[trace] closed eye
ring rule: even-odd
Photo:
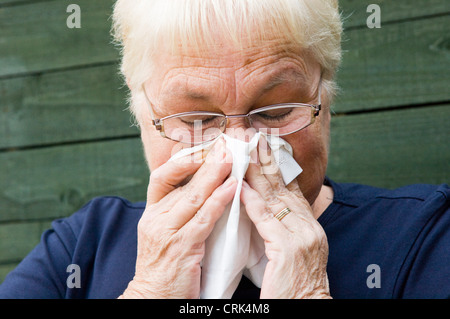
[[[194,127],[195,124],[198,123],[204,125],[210,124],[216,120],[217,120],[217,116],[211,116],[208,118],[203,117],[191,118],[193,117],[185,118],[180,118],[180,121],[189,126]]]
[[[273,110],[265,112],[254,113],[253,116],[258,116],[265,120],[272,121],[279,121],[284,119],[290,115],[291,115],[292,111],[293,111],[292,108],[288,109]]]

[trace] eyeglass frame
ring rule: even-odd
[[[304,129],[311,125],[315,122],[315,119],[319,114],[322,108],[321,99],[322,79],[321,75],[318,86],[318,104],[296,103],[282,103],[265,106],[257,109],[253,110],[246,114],[227,115],[222,113],[203,111],[197,111],[183,112],[174,114],[158,119],[156,119],[145,89],[145,85],[143,83],[142,88],[152,119],[152,123],[155,127],[160,133],[162,137],[166,138],[173,141],[182,142],[172,139],[165,134],[163,121],[167,119],[188,115],[197,115],[195,114],[212,115],[221,116],[225,118],[227,122],[225,126],[225,129],[228,125],[230,118],[239,118],[243,117],[247,118],[247,122],[251,125],[251,121],[248,118],[250,115],[261,112],[266,110],[270,110],[289,107],[289,106],[304,107],[310,107],[313,111],[311,114],[311,120],[309,124],[299,129],[292,132],[276,135],[279,136],[284,136],[295,133]]]

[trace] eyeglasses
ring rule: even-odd
[[[259,108],[252,111],[247,114],[230,115],[226,115],[219,113],[198,111],[178,113],[158,119],[155,118],[150,102],[145,92],[144,85],[143,89],[152,118],[152,123],[160,133],[162,137],[175,141],[192,145],[196,145],[208,142],[213,140],[220,136],[225,131],[230,119],[237,118],[244,118],[248,126],[267,135],[283,136],[297,132],[313,124],[321,109],[321,82],[320,80],[318,91],[318,104],[290,103],[285,103],[272,105]]]

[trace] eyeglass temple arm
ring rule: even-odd
[[[316,105],[317,109],[315,113],[313,114],[316,116],[318,116],[321,109],[321,99],[322,83],[322,73],[319,81],[318,92],[318,104]]]
[[[142,87],[143,93],[145,97],[146,102],[151,116],[153,125],[155,125],[155,126],[157,130],[161,130],[162,128],[162,126],[159,119],[155,119],[155,115],[153,110],[151,106],[151,104],[149,100],[145,89],[145,85],[143,83]]]

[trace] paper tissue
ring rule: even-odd
[[[262,133],[256,133],[248,143],[242,140],[233,138],[225,134],[220,135],[226,142],[226,146],[231,152],[233,156],[232,170],[231,175],[236,177],[238,183],[234,198],[216,224],[205,244],[205,254],[202,264],[201,299],[231,298],[239,283],[243,274],[251,280],[256,286],[261,287],[264,271],[267,261],[265,254],[264,242],[253,225],[240,201],[240,194],[244,177],[250,161],[250,154],[257,146]],[[302,172],[301,168],[292,156],[292,147],[280,137],[265,135],[286,186]],[[215,141],[184,149],[172,156],[170,160],[174,160],[178,158],[198,152],[214,143]]]

